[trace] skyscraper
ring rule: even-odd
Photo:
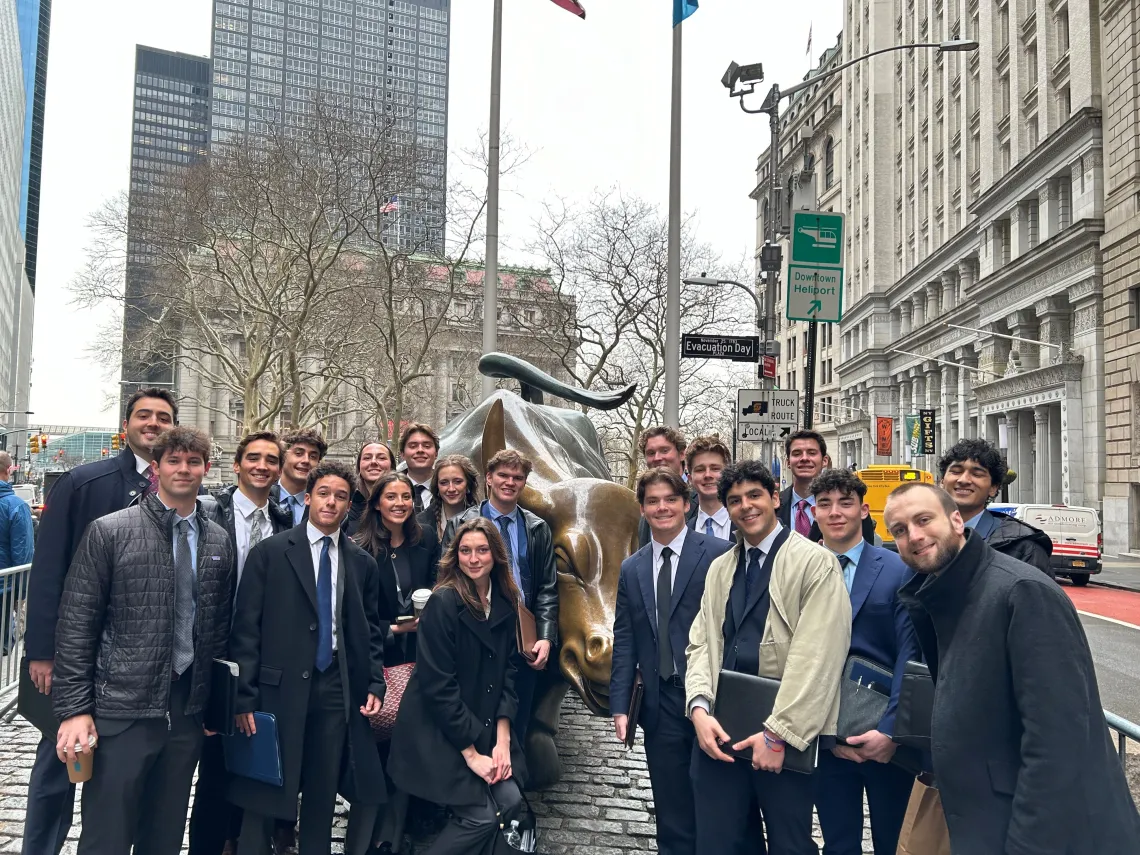
[[[23,157],[19,225],[26,247],[24,265],[34,295],[38,246],[39,204],[48,54],[51,12],[51,0],[16,0],[21,62],[25,95],[23,134]]]
[[[150,251],[140,232],[139,225],[163,187],[172,175],[208,154],[210,90],[210,62],[208,58],[171,52],[139,45],[136,49],[136,58],[129,201],[128,250],[122,379],[122,400],[139,388],[150,385],[173,385],[175,378],[169,354],[141,354],[136,347],[129,346],[146,318]]]
[[[288,126],[306,113],[306,103],[318,97],[351,97],[355,109],[374,111],[381,106],[417,144],[422,157],[425,188],[398,202],[390,231],[400,243],[442,253],[444,241],[443,214],[446,159],[450,0],[224,0],[214,0],[214,20],[211,140],[218,144],[244,134],[265,135],[275,126]]]

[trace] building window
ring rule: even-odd
[[[1071,115],[1071,98],[1070,87],[1066,84],[1058,93],[1058,107],[1060,119],[1062,122]]]
[[[1010,112],[1010,80],[1008,72],[1000,78],[999,87],[1001,114],[1002,117],[1008,117]]]
[[[1058,12],[1056,16],[1056,28],[1058,48],[1060,53],[1065,53],[1069,51],[1070,44],[1069,21],[1067,7]]]
[[[1140,286],[1136,286],[1129,289],[1128,294],[1128,330],[1133,331],[1140,329]]]
[[[1003,175],[1009,172],[1011,167],[1011,153],[1009,140],[1001,144],[999,153],[1000,157],[1000,163],[1001,171]]]
[[[1033,151],[1039,143],[1039,131],[1038,120],[1036,115],[1027,121],[1027,137],[1028,151]]]
[[[1026,53],[1026,62],[1027,84],[1029,88],[1036,86],[1038,79],[1037,56],[1037,50],[1036,43],[1028,47]]]
[[[1000,2],[997,15],[998,23],[998,45],[999,49],[1007,47],[1009,43],[1009,11],[1007,2]]]
[[[834,180],[834,141],[830,136],[825,143],[825,189],[832,187]]]

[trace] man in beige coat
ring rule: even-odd
[[[740,535],[737,546],[714,561],[709,569],[700,610],[693,624],[687,649],[686,704],[698,738],[691,769],[696,797],[697,855],[719,855],[744,851],[751,799],[756,798],[766,829],[768,855],[818,855],[812,837],[813,777],[790,772],[780,776],[786,744],[802,751],[816,737],[834,738],[838,718],[840,677],[850,646],[851,606],[839,562],[830,551],[781,526],[775,516],[780,501],[776,483],[767,468],[754,460],[728,466],[719,481],[719,495]],[[728,747],[729,737],[714,717],[718,678],[723,669],[779,679],[782,684],[772,713],[763,724],[763,730]],[[751,753],[751,763],[724,753],[727,748]]]

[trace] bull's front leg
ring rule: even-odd
[[[561,775],[561,764],[554,739],[558,730],[562,704],[567,691],[568,685],[556,668],[549,668],[541,673],[535,688],[536,699],[526,740],[525,750],[528,774],[526,787],[533,790],[542,789],[558,782]]]

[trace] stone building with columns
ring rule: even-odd
[[[790,250],[787,232],[790,227],[790,200],[820,210],[842,212],[842,133],[841,76],[836,74],[793,96],[782,112],[777,226],[784,262],[776,298],[777,336],[781,349],[777,373],[778,389],[806,389],[809,323],[789,320],[785,317],[787,266]],[[818,323],[813,428],[822,434],[833,457],[837,436],[834,423],[841,419],[838,376],[839,334],[838,324]],[[759,271],[760,252],[765,242],[769,203],[770,147],[757,158],[756,186],[750,195],[756,202],[756,264]],[[807,74],[807,79],[842,62],[842,36],[821,55],[818,65]]]
[[[1104,89],[1105,233],[1102,239],[1106,362],[1106,482],[1103,511],[1105,553],[1140,553],[1140,8],[1134,0],[1104,0],[1101,4],[1101,36]]]
[[[1104,225],[1098,4],[1092,0],[846,0],[845,59],[895,44],[974,38],[982,47],[972,54],[917,50],[888,54],[844,71],[845,170],[848,280],[840,362],[841,397],[854,416],[837,425],[841,463],[892,463],[911,459],[903,419],[923,408],[936,411],[936,454],[913,462],[936,473],[938,456],[960,437],[983,436],[1004,448],[1018,477],[1009,489],[1011,502],[1062,502],[1100,508],[1104,490],[1105,418],[1101,240]],[[874,417],[894,418],[895,441],[889,458],[874,454]]]

